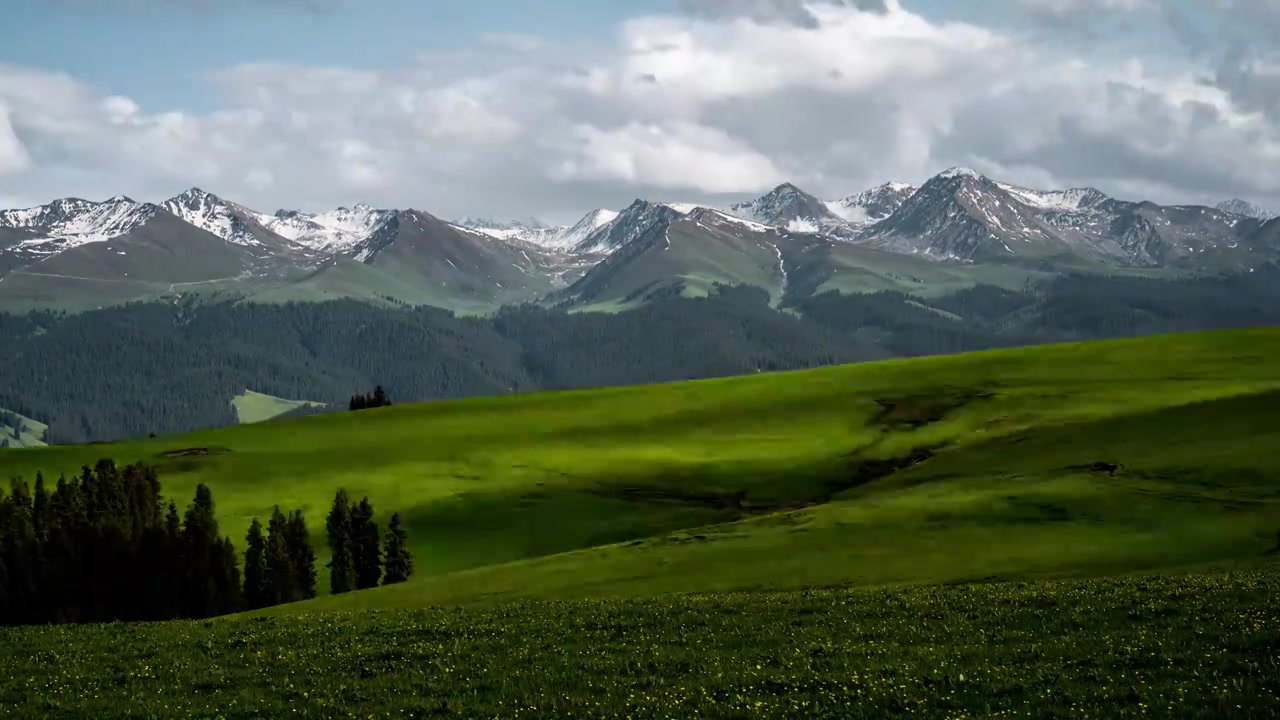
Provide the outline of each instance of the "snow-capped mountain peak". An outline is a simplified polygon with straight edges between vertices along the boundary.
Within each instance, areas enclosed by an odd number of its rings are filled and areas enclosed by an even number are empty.
[[[997,187],[1013,196],[1019,202],[1042,211],[1072,212],[1086,210],[1110,199],[1107,195],[1093,188],[1074,188],[1058,191],[1041,191],[1004,183],[996,183]]]
[[[295,243],[313,250],[336,254],[345,253],[370,236],[396,214],[396,210],[381,210],[364,203],[359,203],[351,207],[339,207],[330,211],[313,214],[292,210],[279,210],[273,215],[258,215],[256,220],[269,230]]]
[[[262,244],[249,222],[256,222],[256,213],[198,188],[194,187],[162,203],[163,208],[184,221],[234,244],[244,246],[257,246]]]
[[[850,223],[860,225],[869,225],[889,217],[918,189],[914,186],[904,183],[890,182],[835,201],[826,203],[829,210]]]
[[[666,204],[638,199],[606,223],[600,226],[572,248],[579,252],[590,253],[611,252],[631,242],[659,223],[670,222],[682,218],[685,214]]]
[[[1218,210],[1242,216],[1265,221],[1277,217],[1277,215],[1250,202],[1238,198],[1234,198],[1230,200],[1222,202],[1215,206]]]
[[[103,202],[96,202],[75,198],[59,199],[44,205],[31,208],[0,211],[0,227],[18,228],[32,231],[45,239],[52,239],[58,251],[86,243],[104,241],[130,232],[152,218],[158,210],[157,206],[146,203],[138,203],[124,196],[117,196]]]
[[[605,209],[597,209],[589,212],[576,223],[560,232],[549,246],[561,250],[571,250],[582,244],[590,235],[619,217],[620,211]]]
[[[981,173],[969,167],[957,166],[943,171],[935,177],[944,179],[963,178],[980,179],[984,177]]]
[[[752,201],[731,205],[729,211],[733,214],[769,226],[789,229],[794,232],[830,232],[837,235],[850,230],[845,220],[825,203],[788,182],[778,186],[768,193]]]
[[[516,240],[546,247],[558,247],[558,237],[570,228],[567,227],[550,227],[533,218],[514,221],[500,221],[487,218],[475,218],[467,217],[453,224],[457,227],[477,231],[487,236],[505,240]]]

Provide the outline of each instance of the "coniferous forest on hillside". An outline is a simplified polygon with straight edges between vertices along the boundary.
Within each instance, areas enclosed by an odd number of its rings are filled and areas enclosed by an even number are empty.
[[[252,522],[240,551],[230,537],[220,535],[213,493],[204,483],[197,486],[193,500],[181,515],[176,503],[163,497],[156,468],[139,462],[123,467],[105,458],[73,478],[60,477],[51,487],[39,473],[33,486],[21,478],[11,479],[8,493],[0,492],[0,625],[83,622],[146,621],[210,617],[317,597],[316,555],[303,512],[296,510],[286,514],[276,505],[265,528],[256,517]],[[329,549],[330,592],[336,594],[406,581],[414,569],[399,514],[392,514],[384,540],[368,497],[355,504],[341,488],[325,523]]]
[[[351,301],[297,304],[137,304],[82,313],[0,314],[0,408],[49,425],[44,440],[50,443],[100,441],[237,423],[231,399],[246,391],[325,404],[296,408],[293,415],[351,408],[353,393],[379,386],[400,402],[703,378],[879,359],[949,353],[1017,345],[1280,323],[1280,270],[1270,266],[1235,275],[1172,280],[1081,275],[1064,276],[1016,291],[983,285],[927,300],[889,291],[855,296],[826,292],[781,309],[771,308],[764,290],[722,287],[708,298],[668,298],[622,313],[569,313],[537,306],[509,306],[488,317],[460,317],[436,308],[383,308]]]

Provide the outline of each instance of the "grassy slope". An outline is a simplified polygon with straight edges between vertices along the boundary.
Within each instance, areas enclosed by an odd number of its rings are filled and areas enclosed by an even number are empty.
[[[1280,565],[1180,576],[910,588],[680,596],[651,600],[522,603],[493,608],[333,614],[196,622],[0,628],[0,697],[7,702],[5,718],[46,720],[205,717],[369,718],[373,717],[530,718],[892,718],[1096,717],[1274,718],[1280,710],[1280,626]]]
[[[8,442],[7,447],[16,448],[45,446],[45,442],[41,439],[48,425],[15,413],[22,421],[25,429],[20,438],[13,438],[13,427],[0,421],[0,438],[5,438]]]
[[[255,423],[265,421],[304,406],[317,406],[325,403],[302,400],[290,400],[247,390],[232,400],[240,423]]]
[[[684,296],[705,297],[715,284],[748,285],[768,290],[775,304],[780,300],[782,279],[776,253],[770,242],[776,241],[758,233],[730,232],[689,221],[673,222],[665,233],[650,238],[646,247],[620,261],[621,256],[612,258],[587,275],[593,282],[579,302],[576,311],[618,312],[642,305],[650,294],[668,289],[678,283]]]
[[[421,572],[413,583],[315,603],[316,607],[403,606],[528,595],[556,597],[857,582],[877,584],[1136,569],[1252,555],[1273,539],[1280,522],[1275,498],[1277,457],[1260,451],[1280,441],[1280,406],[1269,393],[1280,386],[1280,331],[1267,329],[1030,348],[665,385],[469,400],[288,420],[115,445],[45,448],[0,452],[0,476],[71,471],[102,456],[159,461],[168,493],[185,501],[197,481],[212,484],[226,530],[239,540],[252,515],[264,515],[275,504],[306,509],[318,539],[328,501],[338,484],[370,497],[378,508],[406,512]],[[989,392],[919,429],[887,428],[875,419],[881,399],[915,395],[958,399],[975,391]],[[857,459],[897,456],[922,445],[947,445],[934,458],[884,481],[847,491]],[[1129,466],[1114,479],[1066,468],[1102,459]],[[194,446],[226,449],[203,458],[165,459],[163,451]],[[667,532],[737,520],[737,524],[659,538]],[[780,514],[768,512],[829,498],[836,501]],[[746,492],[745,510],[717,501]]]

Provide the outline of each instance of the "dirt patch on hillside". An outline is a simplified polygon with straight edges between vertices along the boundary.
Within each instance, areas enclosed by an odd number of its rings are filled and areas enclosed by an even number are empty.
[[[952,412],[973,402],[994,397],[993,392],[969,390],[961,392],[943,391],[935,393],[875,399],[881,409],[870,419],[870,424],[886,430],[896,430],[915,429],[940,421]]]

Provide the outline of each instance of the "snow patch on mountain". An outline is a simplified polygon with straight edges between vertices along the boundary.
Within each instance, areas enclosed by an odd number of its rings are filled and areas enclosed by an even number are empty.
[[[797,218],[789,221],[785,227],[787,231],[798,233],[809,233],[807,234],[819,233],[821,229],[817,222],[809,218]]]
[[[346,253],[375,232],[388,220],[396,214],[395,210],[376,209],[367,204],[361,203],[349,208],[343,207],[321,213],[311,214],[287,210],[278,210],[274,216],[258,215],[257,220],[269,230],[291,241],[314,250],[335,254]]]
[[[1234,198],[1230,200],[1222,202],[1215,206],[1218,210],[1250,218],[1266,221],[1277,217],[1277,215],[1250,202],[1238,198]]]
[[[164,202],[162,207],[184,221],[236,245],[247,246],[261,246],[261,242],[246,221],[255,218],[256,213],[197,188],[192,188]]]
[[[754,221],[738,217],[722,211],[708,208],[701,208],[697,211],[690,213],[689,217],[696,218],[700,221],[707,220],[719,224],[727,223],[739,226],[753,232],[766,233],[776,230],[773,227]]]
[[[548,226],[536,220],[506,222],[487,219],[465,218],[455,225],[479,232],[491,238],[520,241],[553,251],[569,251],[581,244],[592,233],[616,219],[620,212],[606,209],[599,209],[589,212],[574,225]]]
[[[573,247],[574,251],[586,253],[610,253],[628,244],[658,224],[683,218],[684,214],[665,204],[638,199],[607,223],[588,234],[583,240]]]
[[[731,205],[727,210],[733,215],[768,226],[786,229],[794,232],[813,233],[820,232],[832,237],[848,238],[855,234],[854,228],[827,204],[790,183],[784,183],[765,195],[752,201]]]
[[[471,218],[467,217],[453,224],[456,226],[471,229],[496,239],[521,241],[541,246],[548,246],[554,244],[556,238],[568,230],[568,226],[550,227],[534,219],[506,222],[483,218]]]
[[[569,250],[579,246],[593,233],[612,222],[617,218],[621,212],[607,209],[597,209],[588,213],[576,223],[561,233],[549,247],[561,250]]]
[[[49,245],[48,251],[54,252],[89,243],[106,241],[132,231],[150,220],[160,210],[157,206],[147,203],[139,203],[123,196],[116,196],[102,203],[73,198],[56,200],[48,204],[31,208],[0,211],[0,226],[31,231],[39,237],[24,241],[24,245]]]
[[[1041,211],[1060,212],[1069,212],[1084,211],[1108,197],[1093,188],[1076,188],[1060,191],[1040,191],[1003,183],[995,183],[998,187],[1011,195],[1020,202]]]
[[[881,221],[893,214],[918,188],[905,183],[890,182],[838,200],[825,202],[826,206],[832,213],[853,225],[868,225]]]

